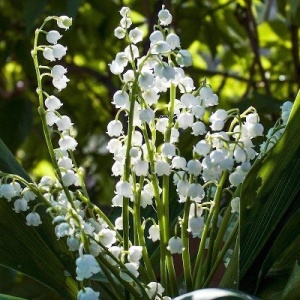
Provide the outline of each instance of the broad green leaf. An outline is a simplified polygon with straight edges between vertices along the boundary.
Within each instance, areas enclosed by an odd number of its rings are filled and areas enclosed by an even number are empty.
[[[13,174],[16,174],[22,177],[28,181],[30,181],[31,180],[29,176],[26,172],[16,160],[12,153],[9,150],[0,138],[0,171]]]
[[[24,141],[27,136],[32,125],[33,117],[32,105],[30,101],[17,97],[8,101],[0,102],[0,136],[10,150],[14,153],[17,149]]]
[[[299,251],[300,245],[300,235],[297,236],[292,243],[284,245],[286,248],[284,252],[279,256],[281,257],[276,256],[277,260],[268,272],[268,273],[263,279],[258,289],[257,294],[263,299],[281,299],[284,295],[284,291],[293,289],[293,295],[296,295],[296,299],[298,299],[300,294],[297,288],[297,282],[294,284],[289,284],[294,277],[291,275],[294,271],[295,265],[300,259],[300,255]],[[293,299],[295,298],[285,298],[288,299]],[[289,285],[291,288],[287,289]],[[275,248],[275,244],[274,246],[271,248]]]
[[[29,34],[29,33],[32,29],[36,20],[41,14],[45,8],[46,3],[47,5],[47,0],[28,0],[25,2],[24,13],[24,18],[26,26],[26,33]]]
[[[300,291],[300,267],[298,264],[298,262],[296,262],[292,273],[286,286],[283,292],[282,296],[282,300],[286,300],[299,299]]]
[[[294,242],[299,236],[299,229],[300,209],[295,207],[290,207],[287,213],[293,213],[292,216],[285,216],[283,219],[284,224],[279,224],[278,228],[282,228],[278,234],[276,239],[274,239],[272,246],[261,267],[260,273],[260,277],[263,277],[273,265],[276,262],[280,264],[279,259],[288,248],[291,253],[293,249],[289,249],[290,247],[294,245],[294,252],[298,253],[298,248],[299,244]],[[281,263],[282,267],[287,268],[289,265],[289,261],[285,258],[283,262]],[[293,260],[291,268],[294,266],[294,260]],[[300,253],[298,258],[297,256],[296,259],[300,258]],[[299,197],[297,197],[298,201],[299,203]],[[289,253],[289,258],[291,256]],[[299,206],[297,202],[297,206]]]
[[[21,272],[39,281],[61,295],[66,299],[74,299],[78,290],[76,281],[73,279],[75,276],[74,261],[63,240],[58,240],[54,233],[54,228],[49,217],[42,210],[37,212],[42,213],[42,218],[43,224],[36,228],[30,227],[25,224],[25,215],[21,213],[17,214],[13,211],[11,202],[9,203],[4,199],[0,199],[0,264]],[[9,173],[17,174],[30,181],[29,177],[14,158],[0,139],[0,170]],[[65,276],[65,271],[74,276]]]
[[[25,300],[27,299],[12,296],[8,295],[0,294],[0,300]]]
[[[261,266],[287,219],[290,215],[289,208],[295,209],[293,202],[297,193],[300,189],[299,176],[300,178],[300,141],[299,137],[300,125],[299,121],[300,115],[300,94],[298,94],[288,123],[285,131],[282,137],[271,151],[264,157],[257,162],[249,173],[243,185],[241,197],[240,230],[240,286],[242,290],[254,292]]]
[[[66,0],[66,14],[70,17],[74,18],[76,15],[81,1],[79,0]]]

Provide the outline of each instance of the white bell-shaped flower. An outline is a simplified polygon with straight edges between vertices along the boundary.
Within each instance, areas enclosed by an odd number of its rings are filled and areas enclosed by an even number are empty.
[[[149,39],[150,39],[151,44],[154,44],[160,41],[163,41],[164,39],[164,37],[161,31],[157,30],[153,31],[150,35]]]
[[[155,172],[158,176],[162,176],[165,175],[169,176],[171,172],[171,168],[168,162],[162,161],[156,161],[155,164]]]
[[[160,239],[160,232],[159,225],[155,224],[151,225],[148,232],[149,234],[148,238],[152,240],[154,242]]]
[[[175,145],[174,145],[170,143],[164,143],[162,146],[162,155],[166,157],[171,158],[176,155],[176,149]]]
[[[116,232],[113,230],[107,228],[103,228],[96,236],[96,240],[98,241],[106,247],[111,247],[116,241]]]
[[[169,25],[170,23],[171,25],[172,20],[172,16],[169,11],[170,10],[165,9],[165,6],[163,5],[161,10],[159,11],[158,16],[160,25],[165,26]]]
[[[72,24],[72,18],[71,18],[67,16],[61,16],[57,19],[57,23],[58,27],[59,27],[66,30],[69,29],[69,28]]]
[[[188,186],[187,196],[188,196],[193,199],[195,198],[199,198],[203,199],[205,195],[204,189],[203,189],[202,185],[201,185],[197,183],[193,183]]]
[[[107,148],[110,153],[115,153],[120,149],[122,148],[122,142],[118,139],[114,138],[110,140],[107,145]]]
[[[203,135],[207,132],[206,127],[204,123],[200,121],[196,122],[192,125],[192,131],[193,135],[197,136],[202,135]]]
[[[64,47],[64,46],[60,44],[57,44],[53,46],[53,55],[56,59],[60,60],[62,57],[66,55],[67,47]]]
[[[112,175],[115,176],[121,176],[123,172],[124,164],[123,162],[119,161],[115,161],[112,166]]]
[[[72,160],[68,157],[63,157],[59,158],[58,162],[58,166],[67,170],[72,169],[73,165],[73,164]]]
[[[25,198],[27,202],[35,200],[36,198],[37,197],[35,193],[31,191],[28,187],[27,187],[23,189],[22,194],[24,198]]]
[[[194,150],[198,155],[205,156],[209,153],[211,146],[205,141],[207,140],[202,140],[200,141],[195,145]]]
[[[188,194],[188,190],[190,185],[188,181],[184,180],[179,180],[177,184],[177,191],[180,196],[186,197]]]
[[[230,205],[231,203],[231,212],[234,213],[239,213],[240,203],[240,198],[238,197],[236,197],[232,199]]]
[[[120,26],[116,27],[118,28],[115,28],[114,32],[114,36],[118,38],[119,39],[123,39],[125,37],[126,31],[125,29]]]
[[[196,118],[201,119],[202,119],[205,113],[205,108],[203,106],[199,105],[196,105],[192,107],[192,113]],[[197,99],[198,102],[199,97],[195,98]]]
[[[124,49],[124,53],[125,53],[129,61],[133,61],[134,60],[140,56],[138,47],[132,44],[129,46],[128,46]]]
[[[114,74],[114,75],[118,75],[122,73],[123,73],[124,69],[124,66],[123,65],[118,63],[118,62],[114,60],[110,63],[112,64],[108,64],[110,69],[110,72]]]
[[[65,150],[75,150],[78,144],[76,140],[72,137],[65,133],[65,135],[64,133],[60,139],[59,138],[59,143],[60,149],[64,151]]]
[[[69,248],[69,251],[78,251],[80,244],[80,240],[74,236],[69,236],[67,239],[67,244]]]
[[[120,24],[122,28],[123,27],[125,29],[131,28],[130,27],[132,24],[132,20],[128,17],[126,16],[124,17],[120,20]]]
[[[131,11],[129,7],[127,7],[123,6],[119,12],[122,17],[124,17],[129,16],[129,15]]]
[[[15,200],[14,205],[14,209],[16,213],[19,213],[21,211],[27,211],[29,207],[28,204],[28,203],[25,198],[22,198]]]
[[[238,163],[246,161],[247,157],[247,153],[246,153],[245,149],[241,148],[242,147],[238,147],[234,150],[233,154],[236,162]]]
[[[156,130],[157,130],[162,133],[166,133],[165,132],[167,128],[168,122],[168,118],[161,118],[157,120],[156,125]]]
[[[130,183],[125,181],[119,181],[116,185],[116,194],[123,197],[128,197],[126,198],[132,197],[133,193],[132,192],[132,187]]]
[[[168,242],[167,250],[169,250],[171,254],[177,254],[175,253],[181,254],[184,249],[182,239],[178,237],[172,237]]]
[[[66,236],[71,236],[74,232],[74,228],[70,226],[70,224],[66,222],[65,222],[58,224],[55,228],[55,233],[58,238],[60,238]]]
[[[123,217],[118,217],[117,219],[116,217],[115,224],[115,229],[118,230],[123,230]]]
[[[225,124],[223,120],[214,120],[211,124],[211,126],[210,126],[213,131],[219,131],[223,129]]]
[[[42,222],[39,214],[35,212],[33,212],[29,213],[26,217],[26,224],[29,226],[37,226],[41,224],[42,224]]]
[[[0,197],[4,197],[4,198],[9,201],[7,202],[11,201],[12,198],[16,196],[16,194],[14,188],[11,184],[2,184],[0,187]]]
[[[67,171],[63,173],[62,177],[62,181],[65,186],[78,185],[79,183],[79,179],[77,174],[72,170],[67,170]]]
[[[135,263],[131,262],[127,263],[125,263],[126,270],[127,269],[134,277],[138,277],[139,274],[138,269],[139,265]],[[133,279],[127,272],[123,271],[120,272],[120,277],[125,280],[132,283]]]
[[[46,40],[50,43],[53,44],[57,44],[57,42],[62,36],[59,32],[55,30],[50,30],[52,31],[47,32],[46,36]]]
[[[174,158],[173,156],[172,162],[171,164],[172,168],[179,169],[185,169],[186,167],[186,159],[184,157],[176,156]]]
[[[174,33],[170,33],[170,35],[169,33],[166,39],[166,41],[169,45],[172,50],[174,50],[176,48],[180,48],[180,41],[179,37],[175,34]]]
[[[142,41],[142,36],[143,34],[141,30],[140,31],[137,27],[129,31],[129,38],[132,43],[136,44],[141,41]]]
[[[55,65],[51,70],[51,74],[53,77],[54,78],[58,78],[58,79],[62,77],[63,75],[67,73],[67,69],[65,68],[61,65]]]
[[[235,171],[229,175],[229,181],[231,184],[232,185],[237,187],[237,186],[243,182],[247,173],[243,172],[242,170],[237,167]]]
[[[53,111],[57,110],[63,105],[61,101],[56,97],[52,95],[48,97],[47,97],[45,101],[45,106],[47,107],[48,111]]]
[[[133,263],[139,263],[139,262],[142,257],[142,251],[143,247],[141,246],[131,246],[129,249],[129,251],[128,260]]]
[[[143,91],[142,96],[143,94],[143,97],[147,104],[151,106],[152,105],[157,103],[159,98],[159,96],[158,92],[154,89],[151,89]]]
[[[187,169],[189,173],[189,174],[196,175],[196,176],[200,174],[202,169],[202,166],[199,160],[190,160],[187,164]]]
[[[47,47],[43,50],[43,54],[44,58],[50,61],[55,61],[54,52],[53,54],[53,49],[49,47]]]
[[[76,267],[77,265],[76,271],[77,277],[75,278],[79,281],[81,281],[87,278],[89,278],[94,274],[96,274],[101,271],[101,269],[98,263],[93,255],[89,254],[82,254],[76,261]]]
[[[194,118],[192,114],[188,112],[183,112],[179,114],[178,119],[178,124],[180,128],[185,129],[193,126]]]
[[[83,289],[78,292],[77,296],[77,300],[98,300],[100,296],[100,292],[95,292],[92,288],[88,287],[84,287]]]
[[[149,72],[145,71],[139,75],[138,80],[139,86],[144,90],[150,89],[153,86],[154,82],[154,75]]]
[[[144,160],[139,159],[134,163],[133,170],[137,176],[147,176],[148,174],[149,168],[149,164],[148,162]]]
[[[192,65],[192,57],[189,51],[187,50],[179,50],[176,56],[176,60],[180,67],[188,67]]]
[[[176,128],[171,128],[171,132],[170,141],[172,143],[177,143],[179,139],[180,134],[178,129]]]
[[[220,150],[213,150],[210,154],[210,156],[209,154],[212,163],[215,164],[219,164],[225,159],[225,155],[224,151]]]
[[[141,199],[140,203],[141,207],[145,208],[149,205],[152,205],[153,203],[152,198],[154,197],[149,194],[149,193],[144,190],[142,190],[141,195]]]
[[[167,42],[163,41],[159,41],[157,42],[152,46],[151,51],[152,54],[160,54],[165,55],[169,53],[171,49],[170,48],[169,44]]]
[[[162,287],[160,283],[155,282],[151,282],[147,285],[146,290],[146,292],[148,295],[150,299],[161,299],[159,298],[154,298],[154,296],[162,296],[163,291],[164,293],[164,288]]]
[[[127,92],[124,92],[120,90],[116,92],[113,97],[113,103],[116,107],[117,108],[124,108],[129,105],[129,96]]]
[[[147,109],[142,109],[139,113],[139,118],[141,122],[144,122],[149,123],[154,120],[155,115],[153,110],[150,108],[145,108]]]
[[[70,130],[73,124],[68,116],[61,116],[56,122],[59,131],[63,131]]]
[[[203,230],[204,226],[204,221],[202,217],[198,217],[194,216],[189,219],[189,226],[188,231],[190,231],[192,233],[193,237],[201,237],[201,234]]]
[[[188,94],[183,94],[180,99],[180,100],[184,107],[188,108],[192,107],[196,105],[196,99],[194,95],[187,93]]]
[[[122,207],[123,205],[123,197],[119,195],[115,195],[112,200],[112,206],[115,207]]]
[[[63,88],[64,90],[67,86],[67,82],[71,81],[64,75],[62,77],[58,78],[53,78],[52,81],[53,86],[57,88],[60,92]]]

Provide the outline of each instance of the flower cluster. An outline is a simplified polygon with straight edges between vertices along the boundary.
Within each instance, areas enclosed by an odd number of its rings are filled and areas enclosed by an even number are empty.
[[[221,262],[212,249],[216,240],[221,241],[235,234],[231,221],[238,218],[240,198],[237,189],[243,182],[254,160],[258,156],[253,139],[263,135],[263,128],[256,110],[252,107],[241,113],[236,109],[228,110],[216,109],[219,99],[205,79],[197,88],[192,78],[185,73],[184,68],[192,65],[191,55],[186,49],[182,49],[179,37],[168,27],[172,21],[172,14],[163,6],[158,15],[158,23],[149,37],[149,51],[143,56],[138,44],[143,41],[144,33],[137,27],[133,28],[128,6],[120,10],[121,20],[114,32],[116,38],[126,41],[128,45],[113,60],[109,66],[111,72],[120,78],[123,87],[113,95],[112,103],[118,111],[115,118],[107,126],[107,134],[111,138],[106,147],[113,157],[112,176],[117,177],[112,206],[121,209],[121,214],[113,222],[95,205],[90,200],[85,187],[83,169],[77,167],[73,153],[77,146],[71,119],[59,113],[62,103],[59,98],[43,90],[42,83],[43,76],[50,76],[54,87],[60,91],[66,87],[69,80],[66,76],[67,70],[63,65],[58,64],[51,67],[39,65],[37,55],[39,51],[52,63],[66,55],[67,48],[57,42],[63,36],[56,30],[45,31],[43,27],[49,20],[56,19],[58,27],[68,30],[73,20],[65,16],[48,18],[36,33],[35,44],[32,54],[37,72],[40,113],[47,145],[57,178],[43,177],[38,184],[30,183],[16,175],[6,174],[0,180],[0,197],[12,203],[16,213],[30,211],[25,218],[28,226],[38,226],[43,222],[36,208],[44,204],[53,221],[56,237],[65,239],[70,251],[76,254],[76,278],[80,283],[81,289],[76,297],[80,300],[97,300],[101,293],[84,286],[98,274],[105,275],[112,286],[116,287],[111,293],[118,292],[121,284],[135,298],[144,296],[149,299],[168,299],[180,293],[173,259],[175,254],[180,254],[184,265],[184,289],[200,288],[200,264],[211,255],[206,255],[204,249],[214,255],[210,261],[201,265],[212,267],[212,261],[216,258],[216,267]],[[282,119],[267,133],[267,141],[261,145],[261,153],[267,152],[275,143],[282,133],[290,112],[292,104],[288,102],[282,106]],[[181,136],[191,134],[193,142],[190,156],[184,158],[180,148]],[[189,250],[189,238],[200,238],[199,252],[192,268]],[[159,284],[153,256],[146,246],[159,243]],[[172,223],[170,215],[174,203],[182,208]],[[45,34],[48,45],[38,46],[39,33]],[[225,211],[221,209],[221,197],[224,203]],[[177,192],[175,198],[170,194],[172,190]],[[204,274],[210,274],[208,268]]]
[[[251,166],[251,161],[257,156],[252,139],[263,134],[263,127],[259,122],[259,118],[254,108],[250,108],[241,115],[237,110],[227,111],[219,108],[212,113],[212,108],[218,104],[218,97],[204,81],[199,89],[195,87],[192,78],[185,74],[183,67],[191,65],[191,56],[187,50],[181,49],[179,37],[169,29],[165,27],[171,23],[172,17],[169,11],[164,8],[158,13],[159,24],[150,35],[150,50],[142,57],[137,44],[142,41],[142,32],[137,28],[129,29],[132,23],[129,17],[130,9],[126,8],[120,11],[122,18],[120,24],[115,31],[115,36],[120,39],[127,38],[129,44],[122,52],[118,53],[110,65],[110,71],[121,78],[123,87],[114,94],[112,102],[119,111],[116,118],[107,125],[107,133],[111,138],[107,147],[112,154],[115,162],[112,167],[112,175],[122,177],[116,185],[115,195],[112,200],[113,206],[124,206],[123,197],[128,198],[134,203],[139,203],[142,208],[155,205],[159,206],[162,196],[163,187],[155,186],[157,181],[153,180],[153,173],[157,178],[173,176],[173,181],[176,187],[179,202],[184,203],[189,202],[190,209],[188,229],[194,237],[200,237],[203,227],[202,211],[193,207],[201,206],[204,200],[210,200],[213,194],[208,195],[206,191],[216,186],[224,173],[228,173],[231,186],[236,187],[242,183]],[[198,139],[192,150],[192,160],[181,156],[177,145],[182,131],[187,131]],[[172,253],[181,253],[184,249],[181,239],[176,236],[169,241],[168,250]],[[123,112],[127,115],[129,127],[127,135],[124,134],[123,126],[117,117]],[[168,92],[171,100],[164,107],[160,99]],[[155,242],[160,237],[152,238],[153,232],[148,234]],[[131,176],[127,174],[126,168],[131,170]],[[137,178],[141,183],[136,187]],[[204,120],[209,120],[209,127]]]

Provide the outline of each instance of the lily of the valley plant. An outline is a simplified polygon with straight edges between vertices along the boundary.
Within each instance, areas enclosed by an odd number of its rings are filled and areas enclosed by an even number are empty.
[[[140,28],[132,28],[129,8],[125,7],[120,10],[121,20],[114,32],[116,38],[125,40],[127,47],[116,56],[109,66],[111,72],[119,77],[121,85],[113,96],[112,103],[118,111],[114,119],[107,126],[107,134],[111,138],[106,147],[113,157],[112,175],[116,178],[115,192],[112,196],[112,206],[121,214],[112,222],[102,210],[91,202],[85,186],[84,171],[75,161],[77,143],[72,122],[68,116],[60,114],[59,110],[63,104],[58,97],[43,89],[43,80],[50,77],[55,88],[59,90],[66,88],[68,81],[66,67],[55,63],[66,54],[68,48],[58,43],[62,35],[58,30],[45,31],[45,25],[55,20],[59,28],[67,30],[72,23],[69,17],[48,17],[36,32],[32,54],[37,77],[37,91],[39,102],[39,112],[47,145],[55,173],[57,178],[44,177],[37,183],[30,183],[16,175],[0,172],[1,178],[0,196],[11,202],[16,213],[26,212],[27,226],[39,226],[43,221],[36,208],[43,205],[52,219],[57,238],[64,239],[70,250],[77,257],[74,261],[79,287],[78,299],[100,299],[102,294],[91,284],[101,275],[112,288],[106,290],[112,299],[170,299],[174,296],[210,285],[220,265],[227,265],[237,233],[239,213],[239,188],[255,160],[271,148],[282,133],[291,109],[291,102],[282,105],[282,117],[269,132],[261,145],[255,145],[255,137],[262,136],[264,130],[256,111],[252,106],[245,111],[217,109],[218,97],[204,79],[198,87],[185,72],[184,67],[191,66],[192,58],[188,51],[181,48],[180,39],[171,29],[172,15],[164,6],[158,14],[158,23],[150,35],[149,50],[142,56],[139,47],[144,35]],[[182,133],[191,135],[195,142],[188,157],[183,157],[180,141]],[[40,65],[41,56],[51,62],[46,65]],[[175,218],[171,216],[174,210],[179,211]],[[40,38],[47,41],[46,45],[40,44]]]

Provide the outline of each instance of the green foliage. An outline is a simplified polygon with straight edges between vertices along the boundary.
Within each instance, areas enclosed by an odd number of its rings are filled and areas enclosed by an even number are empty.
[[[68,15],[74,17],[74,24],[61,43],[68,45],[68,56],[63,63],[68,69],[71,79],[69,87],[58,96],[64,101],[63,112],[70,116],[78,129],[78,140],[81,145],[76,153],[79,164],[86,166],[89,192],[94,202],[101,205],[108,205],[113,193],[113,180],[110,175],[111,158],[103,148],[107,139],[105,134],[107,122],[116,114],[110,103],[113,94],[117,88],[115,80],[107,73],[107,65],[122,47],[122,43],[114,40],[112,33],[118,21],[118,11],[123,1],[71,0],[62,1],[14,0],[2,0],[0,4],[0,27],[1,31],[0,54],[0,136],[25,168],[33,173],[39,162],[49,158],[42,143],[43,139],[37,113],[33,113],[37,106],[35,77],[30,54],[34,26],[47,15]],[[280,103],[285,100],[294,98],[299,87],[300,77],[298,40],[300,0],[276,1],[278,10],[275,14],[270,5],[273,1],[252,1],[251,8],[242,1],[196,1],[180,0],[172,2],[170,7],[175,21],[174,30],[180,33],[183,46],[191,50],[196,68],[189,71],[196,82],[206,77],[219,96],[221,104],[224,108],[256,106],[267,129],[276,117]],[[299,188],[297,180],[299,176],[299,104],[280,143],[262,160],[258,162],[248,177],[243,188],[240,237],[241,249],[239,271],[237,255],[230,265],[223,285],[236,287],[240,279],[240,288],[247,291],[256,292],[264,298],[296,299],[299,294],[298,278],[299,268],[296,263],[300,241],[298,223],[300,211],[297,203]],[[51,223],[46,223],[37,231],[25,225],[24,218],[17,220],[11,206],[0,201],[0,242],[6,246],[0,248],[1,264],[21,271],[53,288],[58,286],[66,299],[77,291],[73,281],[66,292],[61,285],[67,277],[61,278],[56,274],[55,269],[69,269],[64,243],[56,240]],[[137,14],[136,25],[153,26],[155,14],[163,1],[149,1],[149,6],[138,0],[125,1]],[[25,178],[29,177],[0,140],[0,170],[16,173]],[[49,262],[43,271],[37,259],[40,255]],[[23,250],[16,242],[26,244],[32,240],[32,245]],[[42,175],[46,171],[41,168],[37,173]],[[6,234],[8,223],[10,234]]]
[[[77,292],[77,283],[71,276],[67,276],[63,273],[75,274],[74,266],[71,260],[70,254],[64,242],[57,239],[53,231],[53,226],[50,218],[42,211],[38,212],[43,214],[43,224],[37,228],[32,228],[26,225],[25,216],[21,214],[17,215],[12,209],[12,205],[3,199],[0,199],[0,265],[2,265],[21,272],[43,283],[64,297],[64,299],[74,299]],[[31,180],[0,139],[0,168],[3,172],[14,173],[28,180]]]
[[[300,170],[300,142],[298,138],[299,131],[300,105],[300,94],[298,94],[285,132],[274,148],[254,165],[243,184],[241,196],[239,246],[239,261],[233,260],[227,274],[225,284],[235,287],[234,280],[241,290],[257,294],[265,299],[297,299],[299,295],[298,277],[299,243],[299,216],[300,212],[299,199],[300,186],[299,182]]]
[[[0,300],[26,300],[23,298],[15,297],[7,295],[1,294],[0,295]]]

